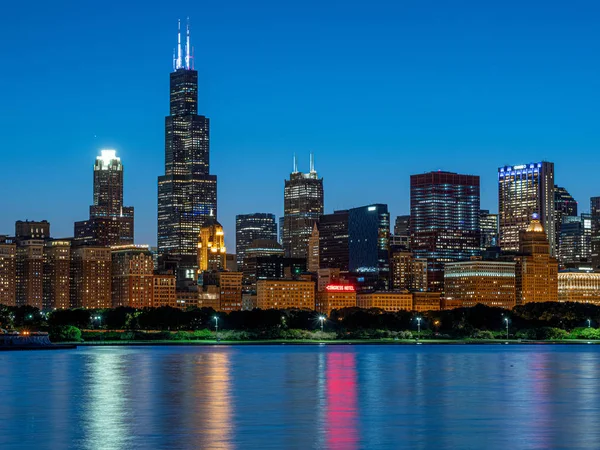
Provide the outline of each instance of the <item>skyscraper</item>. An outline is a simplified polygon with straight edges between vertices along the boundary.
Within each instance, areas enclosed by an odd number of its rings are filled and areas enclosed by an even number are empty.
[[[547,233],[551,254],[555,255],[556,245],[556,240],[554,182],[554,164],[550,162],[541,162],[520,165],[500,167],[498,171],[499,201],[499,220],[500,224],[499,235],[500,247],[505,251],[519,251],[519,232],[528,228],[532,214],[538,214],[541,222]]]
[[[596,268],[600,267],[600,197],[592,197],[590,200],[590,211],[592,223],[591,238],[591,257],[592,267]]]
[[[338,269],[343,272],[347,272],[349,268],[348,217],[350,213],[346,210],[340,210],[333,213],[322,215],[319,220],[319,267],[322,269]]]
[[[277,240],[277,226],[274,214],[264,213],[255,213],[251,214],[236,215],[236,257],[239,270],[242,268],[246,249],[257,239]]]
[[[190,32],[188,23],[184,57],[182,53],[181,34],[178,30],[178,39],[177,54],[174,60],[174,70],[170,75],[170,115],[165,118],[165,174],[158,178],[158,251],[160,255],[169,255],[179,260],[177,275],[178,282],[187,279],[194,279],[197,271],[197,243],[201,228],[209,217],[217,218],[217,177],[210,174],[209,151],[209,118],[198,114],[198,72],[194,70],[190,42]]]
[[[441,290],[443,286],[443,263],[470,259],[480,253],[480,177],[440,171],[411,176],[411,249],[415,257],[428,259],[428,289],[433,290]]]
[[[558,259],[563,266],[581,263],[590,263],[592,254],[591,242],[592,234],[592,219],[590,214],[583,213],[579,216],[573,216],[569,215],[563,216],[559,234],[559,246]]]
[[[197,249],[198,267],[198,272],[209,271],[217,271],[224,270],[226,266],[226,249],[224,241],[224,233],[222,225],[214,219],[207,220],[202,228],[198,237]]]
[[[561,244],[560,237],[560,233],[564,218],[569,217],[577,217],[578,213],[578,204],[568,191],[564,187],[554,186],[555,191],[554,195],[555,217],[555,226],[556,246],[555,255],[560,255],[560,248]]]
[[[489,212],[489,210],[480,210],[480,221],[481,243],[481,249],[484,250],[490,247],[496,247],[498,244],[498,214],[494,214]]]
[[[314,167],[314,162],[312,154],[311,156],[309,173],[302,173],[297,170],[297,164],[294,156],[294,167],[289,180],[285,180],[284,195],[284,217],[282,241],[285,252],[288,257],[306,258],[308,250],[308,241],[312,233],[313,225],[318,222],[319,216],[324,212],[324,202],[323,179],[319,179]]]
[[[392,240],[391,245],[397,248],[401,248],[407,251],[410,249],[410,215],[405,215],[401,216],[397,216],[395,221]]]
[[[101,155],[96,158],[93,173],[93,203],[90,207],[89,214],[89,220],[75,222],[74,231],[75,243],[96,246],[107,246],[123,244],[132,244],[134,239],[134,208],[123,206],[123,166],[115,150],[102,150]]]

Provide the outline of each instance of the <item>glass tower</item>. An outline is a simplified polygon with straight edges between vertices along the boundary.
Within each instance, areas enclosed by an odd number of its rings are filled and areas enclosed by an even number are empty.
[[[239,269],[241,270],[244,260],[245,252],[255,240],[260,239],[277,241],[277,226],[274,214],[264,213],[255,213],[253,214],[236,215],[236,257]]]
[[[197,247],[200,231],[207,219],[217,217],[217,177],[210,174],[209,149],[209,118],[198,114],[198,72],[193,69],[188,26],[185,50],[185,60],[182,56],[180,40],[178,38],[178,50],[174,65],[174,70],[170,75],[170,115],[165,118],[165,174],[158,178],[158,234],[157,239],[159,255],[168,255],[179,260],[177,276],[178,281],[187,278],[194,279],[197,268]]]

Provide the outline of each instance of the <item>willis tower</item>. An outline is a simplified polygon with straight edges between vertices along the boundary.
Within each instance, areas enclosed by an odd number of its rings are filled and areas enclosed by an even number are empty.
[[[192,50],[190,46],[190,32],[188,23],[186,33],[185,56],[182,56],[181,33],[179,23],[177,52],[173,60],[174,70],[170,75],[170,115],[165,118],[165,174],[158,177],[158,252],[165,265],[176,269],[178,284],[195,278],[197,267],[197,247],[200,230],[208,218],[217,218],[217,177],[210,174],[209,153],[209,118],[198,114],[198,72],[194,70]]]

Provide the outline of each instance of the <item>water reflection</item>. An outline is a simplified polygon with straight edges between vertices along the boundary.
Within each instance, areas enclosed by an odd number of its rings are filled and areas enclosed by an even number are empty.
[[[326,429],[328,449],[353,449],[358,448],[357,415],[356,370],[355,354],[347,352],[332,352],[327,354],[327,396]]]

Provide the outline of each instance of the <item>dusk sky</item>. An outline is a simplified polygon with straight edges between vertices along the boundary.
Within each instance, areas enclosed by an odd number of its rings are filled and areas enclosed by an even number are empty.
[[[438,169],[482,176],[482,207],[497,212],[497,167],[543,160],[555,162],[556,183],[567,188],[579,202],[581,211],[589,211],[589,196],[599,195],[600,124],[600,5],[593,1],[368,1],[183,1],[95,1],[38,1],[3,3],[0,18],[0,145],[2,156],[0,234],[14,234],[14,220],[50,220],[53,237],[73,236],[73,221],[87,219],[92,198],[92,166],[101,148],[115,148],[125,167],[125,204],[135,207],[136,243],[156,245],[157,177],[164,172],[164,118],[168,113],[169,79],[178,18],[190,17],[199,79],[199,113],[211,118],[211,172],[218,176],[219,219],[224,226],[228,245],[233,252],[236,214],[255,212],[283,213],[283,183],[292,168],[292,154],[298,154],[300,170],[307,171],[310,151],[315,153],[316,169],[324,179],[326,212],[373,203],[388,203],[392,216],[409,213],[409,175]]]

